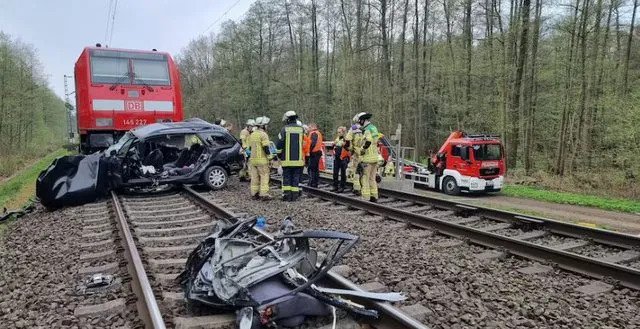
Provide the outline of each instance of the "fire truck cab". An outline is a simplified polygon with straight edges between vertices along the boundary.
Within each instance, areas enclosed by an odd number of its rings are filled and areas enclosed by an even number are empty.
[[[412,173],[404,173],[405,178],[412,179],[416,183],[432,189],[440,190],[447,194],[458,195],[461,191],[468,192],[496,192],[502,190],[506,170],[503,146],[498,136],[492,135],[468,135],[461,131],[454,131],[431,159],[431,164],[428,169]]]

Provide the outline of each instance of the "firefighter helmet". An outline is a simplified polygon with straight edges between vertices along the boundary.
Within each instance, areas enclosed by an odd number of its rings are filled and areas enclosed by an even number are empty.
[[[296,119],[298,118],[298,116],[295,111],[288,111],[284,113],[282,121],[284,121]]]
[[[258,126],[264,126],[269,124],[270,120],[271,119],[265,116],[260,116],[262,117],[257,117],[255,120],[255,125]]]
[[[247,126],[254,126],[256,125],[256,121],[253,119],[248,119],[246,123]]]
[[[357,114],[356,114],[353,119],[353,122],[359,122],[361,121],[370,119],[372,116],[372,114],[367,112],[361,112]]]

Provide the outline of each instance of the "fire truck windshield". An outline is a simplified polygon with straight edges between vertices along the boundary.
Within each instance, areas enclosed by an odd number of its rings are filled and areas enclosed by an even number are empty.
[[[104,83],[128,85],[155,85],[166,86],[171,84],[169,74],[167,56],[162,54],[133,53],[120,51],[94,50],[91,54],[91,74],[93,83]],[[128,81],[125,77],[129,77]]]
[[[502,148],[500,144],[479,144],[477,145],[473,145],[474,158],[479,161],[490,160],[498,160],[502,159]]]

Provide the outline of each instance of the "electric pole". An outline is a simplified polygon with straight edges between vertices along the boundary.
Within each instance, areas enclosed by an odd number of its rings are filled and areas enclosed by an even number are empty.
[[[75,130],[73,126],[73,114],[75,110],[74,106],[71,104],[69,96],[76,91],[69,93],[68,88],[68,83],[67,78],[73,78],[65,74],[64,77],[64,84],[65,102],[65,106],[67,110],[67,122],[69,141],[73,142],[75,136],[74,132]]]

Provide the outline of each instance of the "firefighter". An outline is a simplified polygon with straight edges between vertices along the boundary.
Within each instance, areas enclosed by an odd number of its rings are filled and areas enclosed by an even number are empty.
[[[363,144],[359,154],[360,154],[363,165],[362,188],[362,196],[365,200],[369,200],[372,202],[377,202],[378,196],[378,190],[376,178],[379,159],[380,157],[377,145],[378,145],[379,133],[376,126],[370,122],[372,115],[371,113],[362,112],[357,115],[358,123],[362,127],[363,135]]]
[[[308,168],[309,178],[309,186],[312,187],[317,188],[319,179],[320,162],[322,155],[323,141],[323,137],[322,133],[318,129],[317,123],[309,123],[309,131],[310,147],[309,145],[310,154]]]
[[[359,155],[363,139],[362,132],[358,123],[357,115],[352,119],[353,123],[350,129],[345,136],[345,143],[344,147],[349,151],[350,157],[347,168],[347,177],[352,183],[352,188],[355,195],[361,195],[361,182],[362,168],[360,164],[360,155]]]
[[[299,195],[300,190],[299,185],[304,166],[303,143],[304,134],[303,127],[296,122],[298,117],[295,111],[287,111],[283,117],[284,126],[278,136],[277,149],[283,171],[283,178],[282,182],[283,198],[284,201],[296,201]]]
[[[253,130],[255,125],[255,119],[248,119],[245,128],[241,130],[240,134],[240,138],[242,147],[242,153],[245,159],[244,167],[239,171],[239,177],[240,181],[248,181],[248,164],[249,154],[247,151],[248,146],[247,142],[249,137]]]
[[[333,174],[333,187],[332,191],[340,193],[344,192],[345,187],[347,178],[346,171],[347,165],[349,161],[349,154],[347,148],[345,147],[346,127],[342,126],[337,129],[337,135],[334,141],[334,151]]]
[[[268,200],[272,198],[269,195],[269,174],[270,176],[269,162],[274,156],[270,151],[269,147],[270,143],[266,130],[270,120],[267,116],[257,117],[255,123],[256,127],[247,140],[247,147],[250,153],[249,164],[249,168],[251,179],[250,187],[251,195],[254,199]]]

